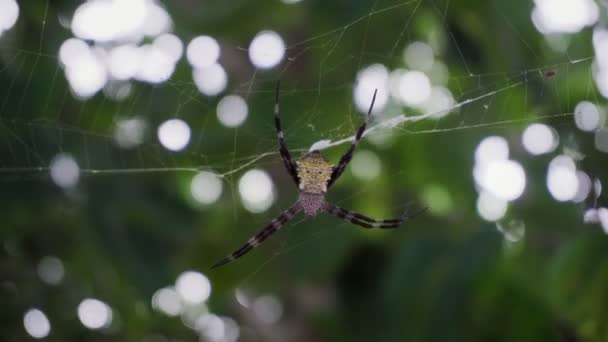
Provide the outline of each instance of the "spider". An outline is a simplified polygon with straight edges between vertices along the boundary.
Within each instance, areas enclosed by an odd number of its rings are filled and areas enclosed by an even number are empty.
[[[297,202],[273,220],[242,246],[227,257],[214,264],[211,268],[217,268],[243,256],[279,230],[297,214],[302,210],[307,217],[313,217],[322,212],[338,217],[350,223],[367,228],[397,228],[400,224],[426,210],[426,208],[413,215],[408,216],[406,211],[401,217],[392,219],[374,219],[350,210],[339,207],[326,201],[325,196],[326,192],[342,174],[352,158],[354,151],[364,132],[371,115],[376,96],[377,89],[374,93],[365,121],[358,130],[350,147],[340,160],[337,166],[332,165],[324,158],[319,150],[314,150],[294,162],[286,145],[281,125],[279,113],[279,97],[280,81],[276,85],[274,114],[276,130],[279,143],[279,149],[285,168],[297,186],[299,193],[299,198]]]

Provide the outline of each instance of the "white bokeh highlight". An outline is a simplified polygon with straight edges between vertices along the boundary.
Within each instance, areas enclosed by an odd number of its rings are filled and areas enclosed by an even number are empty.
[[[491,213],[500,213],[498,209],[503,207],[501,203],[516,200],[523,194],[526,186],[526,175],[522,166],[519,162],[509,159],[509,147],[507,141],[503,137],[497,136],[490,136],[485,138],[480,142],[475,151],[475,164],[473,168],[473,174],[476,184],[481,190],[480,197],[478,203],[478,210],[481,216],[490,221],[493,221],[495,216]],[[506,210],[506,203],[503,208]],[[497,209],[492,212],[492,208]]]
[[[163,146],[169,150],[174,151],[180,151],[184,149],[190,141],[191,133],[190,128],[187,123],[180,119],[171,119],[166,121],[159,126],[157,134],[160,142]]]
[[[520,197],[525,189],[526,181],[526,176],[523,168],[518,162],[511,160],[495,160],[482,167],[481,174],[477,180],[479,185],[491,194],[496,197],[503,200],[510,201],[514,200]]]
[[[176,64],[183,54],[183,43],[178,37],[168,32],[172,29],[172,21],[168,13],[156,0],[89,0],[78,6],[69,26],[75,37],[67,39],[60,48],[59,56],[65,71],[66,77],[74,94],[82,100],[92,97],[114,81],[124,81],[135,80],[155,84],[167,81],[174,73]],[[123,99],[130,93],[123,93],[118,99]],[[116,99],[110,92],[109,98]]]
[[[0,37],[2,36],[3,32],[11,29],[16,23],[18,19],[19,15],[19,6],[15,0],[0,0]]]
[[[425,71],[429,71],[433,67],[434,59],[434,52],[432,48],[429,44],[422,42],[413,42],[406,47],[404,51],[404,58],[406,63],[409,68],[416,70]]]
[[[175,289],[181,298],[183,302],[192,305],[200,304],[208,299],[211,293],[211,285],[208,278],[200,272],[192,271],[187,271],[180,274],[177,279],[175,285]]]
[[[594,0],[534,0],[535,6],[532,11],[531,18],[538,31],[545,34],[560,33],[575,33],[581,30],[585,27],[595,24],[599,18],[599,8]]]
[[[75,159],[69,154],[65,153],[60,153],[53,158],[50,165],[50,174],[53,181],[59,186],[63,188],[68,189],[72,188],[77,185],[80,177],[80,168],[77,163]]]
[[[242,125],[245,121],[248,115],[248,107],[246,102],[241,96],[235,95],[229,95],[224,97],[218,102],[217,109],[217,117],[221,124],[227,127],[233,128]]]
[[[174,317],[180,314],[183,310],[183,304],[180,296],[177,292],[174,287],[166,287],[158,290],[153,294],[152,299],[152,307],[156,310],[161,312],[168,316]]]
[[[103,43],[130,41],[139,41],[145,37],[154,36],[169,31],[172,25],[172,21],[165,9],[159,6],[156,1],[148,0],[90,0],[80,5],[76,10],[72,19],[71,27],[74,35],[82,39]]]
[[[110,75],[117,80],[127,80],[134,77],[137,73],[139,66],[141,55],[140,57],[140,52],[137,46],[133,44],[124,44],[111,49],[108,54],[107,59],[107,65]]]
[[[597,130],[603,123],[604,119],[603,114],[598,107],[594,103],[587,101],[580,101],[576,106],[574,112],[574,117],[576,126],[581,130],[589,132]]]
[[[249,46],[249,57],[253,65],[261,69],[269,69],[274,67],[280,63],[284,57],[286,48],[283,40],[279,34],[273,31],[262,31],[255,36]]]
[[[601,128],[595,132],[594,141],[595,146],[597,150],[602,151],[600,152],[608,153],[608,128]]]
[[[62,262],[59,258],[52,256],[44,256],[39,262],[37,266],[37,273],[40,279],[45,283],[51,285],[59,285],[62,281],[65,274],[65,270]]]
[[[594,29],[593,36],[593,44],[595,55],[593,73],[594,78],[599,91],[605,98],[608,98],[608,30],[599,25]]]
[[[477,202],[477,211],[481,218],[487,221],[492,222],[498,221],[504,217],[507,211],[508,207],[508,202],[504,200],[498,198],[487,192],[483,191],[479,194]]]
[[[275,296],[269,295],[265,295],[259,297],[254,300],[252,307],[253,310],[259,320],[266,324],[273,324],[279,321],[283,313],[283,306],[279,299]]]
[[[208,36],[197,36],[188,45],[186,54],[188,62],[195,68],[202,68],[209,67],[218,62],[221,52],[219,43],[212,37]]]
[[[578,179],[578,183],[577,192],[572,199],[573,202],[580,203],[584,202],[588,197],[591,192],[592,188],[592,183],[590,178],[584,171],[577,170],[576,173]]]
[[[95,330],[107,327],[112,323],[112,310],[107,304],[97,299],[91,298],[87,298],[80,302],[77,309],[78,318],[85,327],[90,329]]]
[[[223,189],[222,179],[215,173],[206,171],[202,171],[192,178],[190,188],[192,196],[195,200],[204,205],[209,205],[215,203],[221,196]]]
[[[456,103],[452,93],[448,88],[441,86],[432,86],[430,97],[421,106],[425,114],[432,114],[429,118],[436,119],[440,119],[446,116],[453,110]]]
[[[126,149],[130,149],[138,146],[143,143],[146,127],[146,122],[142,118],[138,117],[131,117],[133,118],[121,119],[117,120],[116,125],[114,131],[114,138],[117,144],[121,147]]]
[[[203,68],[195,68],[193,71],[193,79],[196,86],[203,95],[210,96],[215,96],[222,92],[226,87],[228,80],[227,74],[223,67],[217,63]]]
[[[184,45],[180,38],[173,34],[169,33],[165,33],[160,35],[154,39],[153,45],[161,51],[165,53],[173,62],[173,63],[177,63],[182,56],[183,55]]]
[[[389,75],[388,69],[383,64],[372,64],[359,71],[357,74],[355,86],[353,92],[354,101],[358,111],[362,113],[367,113],[371,105],[374,93],[377,89],[377,94],[372,113],[378,113],[382,111],[387,104],[389,97],[388,85]]]
[[[406,71],[401,74],[398,80],[398,98],[404,105],[414,107],[422,105],[430,98],[432,91],[431,83],[429,77],[424,72],[418,71]]]
[[[37,339],[41,339],[47,337],[51,330],[51,326],[49,321],[46,315],[40,309],[32,308],[27,311],[24,315],[23,320],[23,324],[26,331],[30,336]]]
[[[535,123],[528,126],[524,131],[522,135],[522,144],[529,153],[533,155],[539,155],[551,152],[558,146],[558,136],[552,128],[544,124]]]
[[[608,209],[602,207],[597,210],[597,213],[598,219],[604,231],[604,232],[608,234]]]
[[[381,171],[381,161],[379,157],[373,152],[366,150],[358,150],[354,156],[352,160],[350,165],[350,169],[353,175],[357,178],[363,180],[371,180],[379,176]]]
[[[483,139],[478,145],[475,151],[475,162],[478,164],[485,164],[491,162],[491,161],[508,159],[509,155],[509,149],[507,141],[503,137],[497,136],[490,136]]]
[[[240,178],[238,187],[242,202],[245,208],[250,212],[257,213],[263,212],[270,208],[275,199],[274,190],[274,185],[268,173],[262,170],[257,169],[253,169],[248,171]]]
[[[564,155],[559,155],[552,160],[549,165],[547,177],[547,187],[552,196],[558,201],[569,201],[574,199],[578,191],[579,181],[575,164],[571,157]]]
[[[88,98],[94,95],[105,86],[109,76],[99,51],[94,50],[87,48],[87,49],[67,58],[70,62],[66,66],[65,71],[66,77],[74,94],[81,98]]]
[[[162,46],[152,45],[144,45],[139,48],[140,54],[139,67],[134,78],[137,80],[153,84],[159,84],[168,80],[172,75],[175,69],[175,64],[176,62],[171,54],[164,50]]]

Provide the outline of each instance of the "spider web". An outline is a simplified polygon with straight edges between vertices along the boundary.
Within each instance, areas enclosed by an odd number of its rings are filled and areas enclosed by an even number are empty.
[[[581,97],[600,103],[591,71],[594,57],[589,49],[578,48],[588,43],[571,42],[568,52],[546,56],[531,43],[543,35],[517,29],[521,18],[516,18],[496,6],[497,26],[510,34],[510,43],[518,46],[537,63],[520,66],[516,62],[481,67],[458,23],[448,21],[451,13],[450,1],[376,1],[359,15],[346,18],[336,27],[319,31],[308,26],[306,32],[286,36],[287,58],[273,72],[245,71],[230,81],[227,91],[244,96],[251,108],[267,108],[266,112],[249,113],[251,117],[268,117],[265,125],[246,125],[237,129],[224,129],[219,134],[215,114],[216,98],[201,96],[193,82],[182,74],[189,74],[189,66],[181,62],[174,78],[154,87],[137,83],[133,84],[128,97],[119,101],[100,95],[88,100],[76,100],[67,83],[57,54],[62,37],[70,31],[62,27],[51,3],[47,0],[37,27],[28,27],[24,34],[39,36],[37,46],[23,46],[19,39],[5,33],[0,50],[0,136],[1,142],[0,178],[4,184],[34,180],[51,184],[49,164],[60,153],[70,153],[79,164],[83,183],[94,177],[140,177],[146,174],[161,174],[185,182],[201,170],[210,170],[220,175],[228,187],[234,223],[240,206],[237,187],[238,177],[247,169],[280,167],[272,117],[274,79],[283,79],[282,98],[283,125],[289,146],[296,155],[309,150],[312,145],[337,157],[350,141],[362,118],[351,98],[357,72],[374,63],[380,63],[392,69],[405,68],[402,56],[404,47],[412,41],[426,39],[415,25],[428,16],[437,16],[445,36],[445,50],[437,58],[450,61],[447,86],[455,101],[439,112],[426,112],[402,106],[390,105],[374,117],[363,140],[406,139],[403,147],[406,151],[423,136],[461,138],[460,131],[474,137],[497,134],[518,134],[528,123],[539,122],[574,129],[573,108]],[[304,220],[294,220],[279,247],[269,245],[270,254],[261,265],[239,281],[245,287],[268,264],[296,249],[308,248],[324,239],[336,244],[344,234],[352,234],[352,228],[341,222],[331,224],[333,229],[317,229],[300,236]],[[174,116],[190,122],[193,134],[186,152],[172,153],[158,143],[154,132],[159,123]],[[146,117],[149,130],[142,144],[131,149],[117,147],[114,134],[116,121],[134,115]],[[248,231],[252,233],[281,211],[282,200],[267,213],[259,216]],[[247,40],[237,40],[236,44],[221,47],[230,54],[247,55]],[[363,185],[357,190],[339,199],[338,203],[367,194],[370,186]],[[404,176],[408,170],[390,169],[384,174],[390,179]],[[302,71],[313,59],[318,74],[305,76]],[[398,212],[405,202],[387,206],[387,212]],[[390,31],[377,31],[386,27],[384,21],[395,21]],[[587,84],[585,94],[577,93],[581,82]],[[186,41],[198,33],[191,32],[181,37]]]

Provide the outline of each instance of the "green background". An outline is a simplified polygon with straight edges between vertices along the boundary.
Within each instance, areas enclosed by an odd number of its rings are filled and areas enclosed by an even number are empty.
[[[596,91],[591,71],[593,52],[590,28],[569,36],[567,53],[553,51],[531,22],[532,1],[305,1],[291,6],[278,1],[173,1],[164,3],[174,21],[174,33],[186,42],[200,34],[212,35],[222,44],[221,62],[230,77],[227,91],[247,98],[250,117],[240,129],[224,128],[215,117],[218,98],[201,96],[192,82],[190,66],[182,59],[170,81],[156,87],[135,82],[132,96],[118,103],[100,94],[83,102],[72,97],[56,54],[62,42],[72,35],[58,20],[71,16],[78,2],[48,1],[20,1],[21,13],[16,27],[0,39],[0,123],[0,341],[27,341],[22,315],[33,306],[44,311],[52,325],[48,341],[195,341],[199,337],[177,317],[168,317],[152,309],[151,298],[156,289],[172,285],[181,272],[195,269],[210,278],[212,289],[208,311],[234,319],[240,325],[242,341],[605,341],[608,337],[608,239],[599,226],[582,224],[583,205],[556,202],[545,187],[548,161],[564,150],[580,152],[579,168],[604,180],[607,157],[594,149],[593,135],[576,129],[572,113],[577,102],[586,99],[605,106],[605,100]],[[395,217],[409,202],[430,210],[395,231],[367,231],[326,215],[310,220],[296,219],[268,242],[238,261],[211,272],[210,267],[295,201],[297,192],[279,159],[272,118],[274,80],[282,79],[282,116],[288,144],[297,158],[317,140],[344,138],[354,134],[362,119],[353,106],[352,91],[358,70],[378,62],[392,69],[404,67],[403,48],[412,41],[434,41],[440,48],[436,55],[449,69],[448,87],[458,102],[484,95],[483,99],[465,104],[442,120],[426,120],[385,130],[391,143],[378,147],[365,138],[359,148],[374,151],[382,162],[381,175],[370,181],[358,181],[348,170],[328,195],[331,201],[374,217]],[[516,243],[506,241],[494,224],[480,219],[476,209],[477,192],[472,174],[475,146],[488,135],[500,135],[510,141],[511,157],[523,163],[528,178],[524,196],[511,204],[503,223],[523,222],[526,235]],[[252,214],[243,209],[238,196],[238,178],[252,167],[269,171],[277,190],[277,201],[266,213]],[[257,31],[273,29],[287,42],[287,60],[271,71],[256,71],[247,60],[247,46]],[[256,296],[272,293],[283,305],[283,317],[272,325],[257,325],[248,320],[252,313],[235,302],[236,287]],[[549,155],[531,157],[520,144],[522,130],[531,122],[543,122],[555,128],[561,137],[558,149]],[[170,153],[158,145],[154,127],[171,117],[182,117],[193,129],[193,138],[186,152]],[[196,170],[211,170],[224,175],[224,193],[217,203],[203,208],[190,197],[190,182]],[[115,120],[134,115],[145,117],[150,127],[143,147],[124,151],[114,144],[112,134]],[[60,152],[72,153],[83,171],[78,188],[68,192],[55,185],[44,168]],[[101,331],[89,331],[78,321],[76,306],[84,297],[100,298],[114,310],[113,326]],[[42,283],[35,270],[41,258],[50,254],[63,260],[66,276],[57,287]],[[347,144],[323,152],[336,162]],[[415,114],[410,108],[392,108],[389,112]],[[557,72],[552,78],[543,77],[548,69]]]

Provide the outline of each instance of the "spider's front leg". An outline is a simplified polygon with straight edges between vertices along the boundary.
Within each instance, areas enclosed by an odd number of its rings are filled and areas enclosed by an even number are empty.
[[[291,156],[285,142],[284,133],[281,127],[280,117],[279,110],[279,99],[280,81],[277,81],[275,96],[275,106],[274,110],[275,122],[275,126],[279,142],[280,152],[282,159],[287,171],[293,179],[296,185],[300,184],[299,183],[296,164],[292,161]]]
[[[347,151],[341,158],[337,166],[334,168],[327,186],[329,188],[341,175],[351,160],[353,156],[354,151],[358,143],[362,137],[365,131],[367,124],[370,119],[372,110],[376,99],[377,89],[374,92],[371,104],[368,111],[364,122],[358,130],[352,143],[350,147]]]

